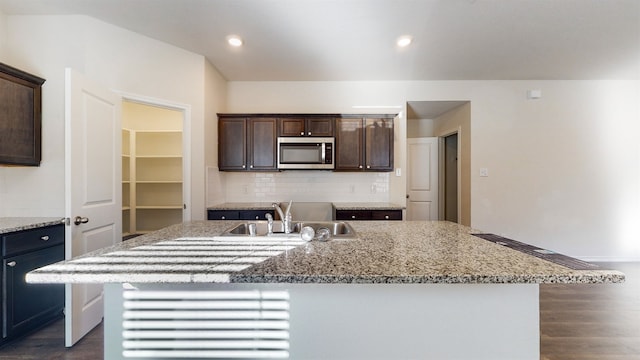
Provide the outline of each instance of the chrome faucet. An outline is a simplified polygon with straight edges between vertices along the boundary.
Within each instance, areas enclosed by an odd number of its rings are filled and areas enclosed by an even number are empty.
[[[292,232],[292,216],[290,210],[291,210],[292,200],[291,200],[288,205],[285,212],[283,214],[283,211],[278,203],[272,203],[272,205],[277,212],[282,222],[283,228],[285,233],[288,234]]]
[[[268,222],[267,227],[267,235],[272,235],[273,233],[273,218],[271,214],[272,213],[266,213],[265,216]]]

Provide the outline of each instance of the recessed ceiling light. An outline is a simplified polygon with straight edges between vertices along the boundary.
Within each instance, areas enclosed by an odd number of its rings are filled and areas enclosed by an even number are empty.
[[[243,40],[238,36],[235,35],[231,35],[227,37],[227,41],[231,46],[238,47],[242,46],[243,42]]]
[[[402,36],[398,38],[397,43],[398,46],[401,47],[405,47],[411,44],[412,40],[412,37],[407,35],[406,36]]]

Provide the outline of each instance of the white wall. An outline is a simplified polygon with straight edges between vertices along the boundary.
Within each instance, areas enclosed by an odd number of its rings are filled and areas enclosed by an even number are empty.
[[[192,217],[199,220],[205,218],[205,177],[204,146],[206,134],[204,122],[205,98],[205,84],[216,80],[211,76],[205,76],[205,59],[201,56],[105,23],[83,16],[7,16],[7,60],[14,66],[47,79],[43,87],[43,158],[41,167],[31,168],[0,168],[0,193],[3,201],[0,205],[0,216],[64,216],[64,67],[72,67],[92,79],[116,91],[189,106],[191,111],[192,173]]]
[[[205,134],[207,134],[207,141],[205,141],[206,189],[206,205],[208,206],[225,202],[225,185],[217,167],[218,161],[218,144],[217,113],[225,112],[227,99],[226,95],[227,91],[227,82],[213,66],[210,62],[206,61],[205,68],[205,75],[207,80],[205,84]]]
[[[434,119],[407,119],[407,138],[411,138],[430,137],[434,136]]]
[[[7,31],[6,22],[7,21],[6,17],[3,12],[0,11],[0,62],[5,62],[6,64],[6,35]]]
[[[402,105],[407,101],[469,100],[471,104],[471,225],[481,230],[503,235],[575,256],[591,259],[640,259],[640,244],[633,230],[639,217],[640,179],[638,141],[640,112],[638,108],[639,81],[416,81],[412,82],[229,82],[228,112],[341,112],[354,113],[353,105]],[[389,179],[389,201],[404,203],[405,180],[391,175]],[[405,168],[406,131],[396,129],[396,167]],[[542,99],[526,100],[527,89],[541,89]],[[477,171],[481,166],[489,169],[489,177],[480,178]],[[403,114],[398,124],[403,130],[407,123]]]

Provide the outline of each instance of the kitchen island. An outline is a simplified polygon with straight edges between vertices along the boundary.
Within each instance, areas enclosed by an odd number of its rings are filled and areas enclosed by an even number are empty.
[[[255,358],[328,359],[450,358],[463,359],[539,359],[539,326],[538,285],[542,283],[615,283],[624,281],[624,273],[604,269],[574,270],[472,235],[481,232],[450,222],[350,221],[358,236],[354,239],[323,242],[281,241],[237,241],[216,237],[239,221],[199,221],[172,226],[78,258],[48,266],[28,274],[27,281],[49,283],[105,283],[105,358],[149,357]]]

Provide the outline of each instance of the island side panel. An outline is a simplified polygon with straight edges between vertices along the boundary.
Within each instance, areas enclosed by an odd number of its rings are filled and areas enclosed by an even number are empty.
[[[184,291],[240,291],[244,290],[277,291],[285,290],[289,293],[290,331],[289,359],[334,359],[445,358],[468,359],[539,359],[539,308],[538,285],[534,284],[145,284],[141,290]],[[105,358],[122,359],[121,331],[122,315],[122,284],[106,285],[105,318]]]
[[[539,308],[538,285],[458,284],[330,284],[290,286],[291,304],[291,359],[390,359],[394,358],[449,359],[539,359]]]

